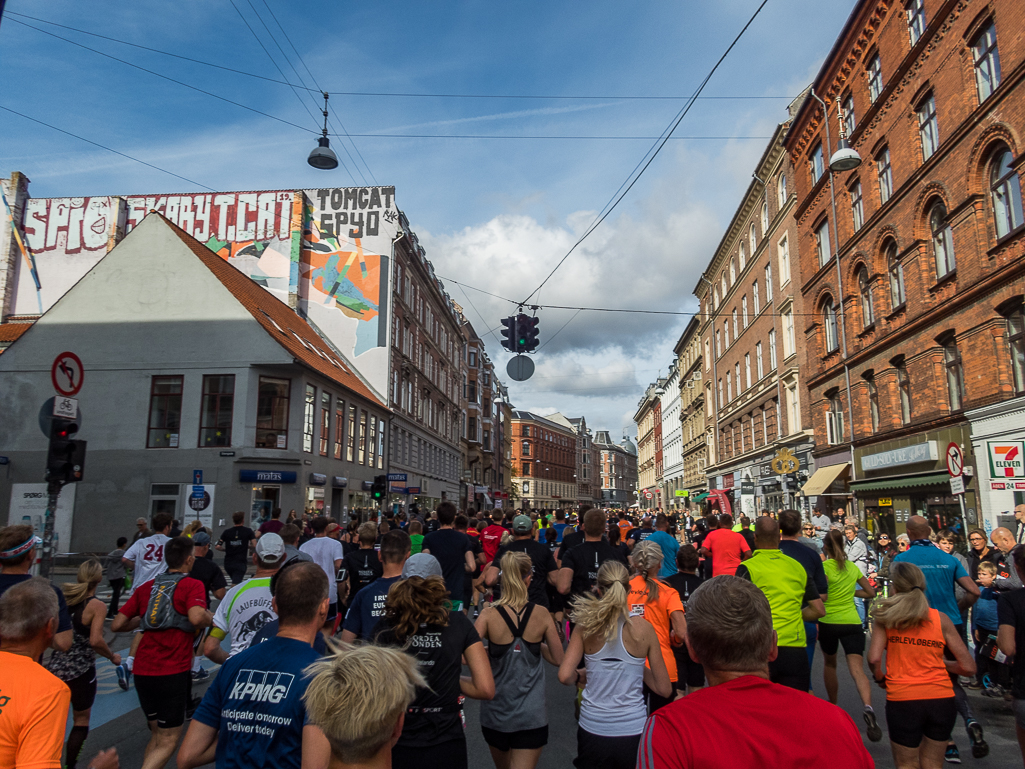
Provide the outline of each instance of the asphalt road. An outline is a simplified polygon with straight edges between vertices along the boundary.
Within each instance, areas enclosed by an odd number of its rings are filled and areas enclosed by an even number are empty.
[[[135,769],[141,765],[148,734],[144,718],[139,710],[133,687],[129,692],[122,692],[117,686],[112,667],[106,660],[98,660],[99,692],[93,715],[93,726],[82,754],[86,760],[103,748],[118,747],[122,768]],[[976,692],[968,692],[977,718],[984,727],[991,754],[985,759],[973,759],[963,723],[959,722],[953,735],[961,750],[963,764],[1005,769],[1021,765],[1022,761],[1015,736],[1013,719],[1009,703],[984,697]],[[546,666],[549,725],[549,744],[542,755],[539,766],[543,769],[565,769],[571,766],[576,752],[576,724],[573,714],[573,688],[559,685],[554,668]],[[477,702],[469,701],[465,709],[470,767],[489,769],[493,766],[489,751],[481,736],[478,717],[479,709]],[[864,742],[879,768],[894,766],[885,729],[885,693],[873,685],[873,703],[884,731],[883,741],[876,743]],[[848,711],[864,734],[860,701],[842,659],[840,665],[840,706]],[[817,696],[824,697],[821,654],[817,654],[813,674],[813,687]],[[128,646],[128,635],[121,635],[114,642],[115,651]],[[797,730],[815,728],[813,724],[788,724],[784,721],[782,727]],[[208,683],[196,686],[196,694],[202,694]],[[166,766],[176,767],[173,758]]]

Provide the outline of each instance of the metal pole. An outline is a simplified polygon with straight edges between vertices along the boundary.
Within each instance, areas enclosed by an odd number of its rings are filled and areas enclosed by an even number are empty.
[[[60,483],[52,481],[47,485],[48,500],[44,518],[43,541],[43,549],[40,567],[40,575],[49,580],[52,574],[54,558],[54,539],[55,519],[59,496],[62,487]]]

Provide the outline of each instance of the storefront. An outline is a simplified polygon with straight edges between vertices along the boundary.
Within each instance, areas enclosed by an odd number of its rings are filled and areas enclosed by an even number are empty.
[[[902,439],[854,449],[858,479],[849,484],[855,496],[858,511],[870,532],[885,531],[892,537],[904,532],[908,518],[912,515],[926,517],[935,531],[949,528],[963,534],[961,502],[952,492],[950,478],[946,468],[946,450],[949,444],[969,445],[967,423]],[[978,524],[978,497],[968,464],[965,475],[964,514],[969,528]]]
[[[734,467],[726,468],[731,471],[709,477],[709,489],[727,491],[730,496],[730,501],[735,515],[746,515],[753,520],[764,510],[776,510],[798,506],[798,492],[800,478],[807,477],[812,445],[808,443],[795,446],[775,448]]]
[[[1016,505],[1025,504],[1025,462],[1022,457],[1025,450],[1025,397],[1020,397],[966,413],[970,425],[972,446],[981,505],[981,523],[988,535],[997,526],[1004,526],[1014,530],[1013,511]]]

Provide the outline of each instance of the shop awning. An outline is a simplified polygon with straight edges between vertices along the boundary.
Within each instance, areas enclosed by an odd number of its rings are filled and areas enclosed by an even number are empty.
[[[818,468],[801,489],[802,493],[807,496],[817,496],[825,493],[835,480],[847,471],[849,467],[849,463],[843,463],[839,464]]]
[[[857,482],[851,483],[851,488],[856,491],[876,491],[919,487],[932,486],[948,486],[950,476],[946,473],[933,473],[925,475]]]
[[[691,498],[694,502],[701,502],[709,496],[709,492],[703,492]]]

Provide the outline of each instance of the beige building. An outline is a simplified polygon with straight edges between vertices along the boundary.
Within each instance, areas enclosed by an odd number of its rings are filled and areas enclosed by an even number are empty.
[[[662,428],[661,417],[661,380],[648,386],[635,414],[634,421],[637,426],[637,461],[639,504],[642,509],[652,509],[663,506],[661,483],[661,436]]]
[[[683,475],[681,489],[686,492],[685,506],[692,507],[696,496],[708,490],[706,471],[708,460],[708,447],[705,429],[705,392],[703,384],[700,326],[700,319],[696,317],[691,320],[674,348],[679,376],[680,419],[682,432]]]

